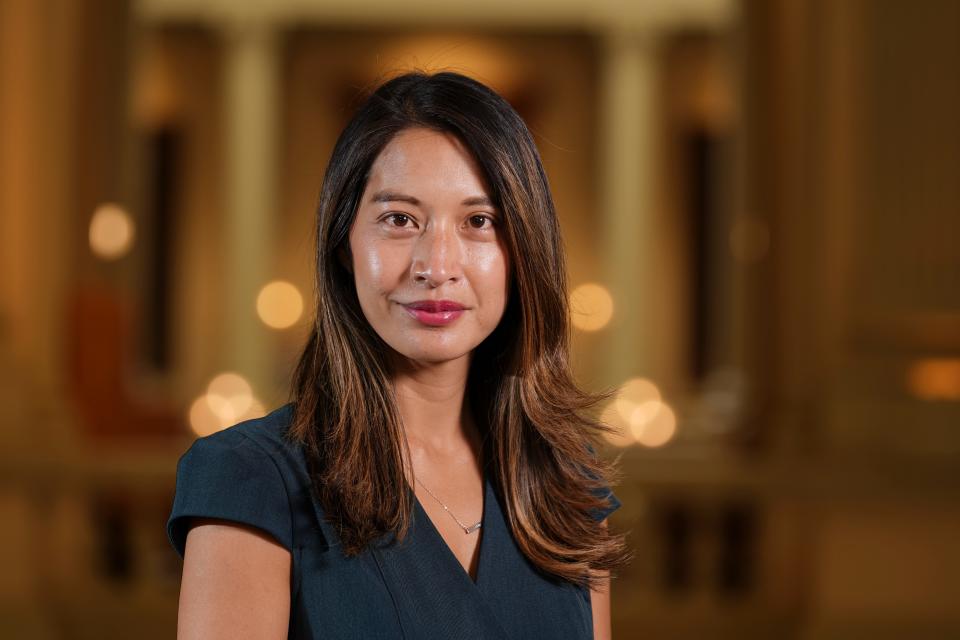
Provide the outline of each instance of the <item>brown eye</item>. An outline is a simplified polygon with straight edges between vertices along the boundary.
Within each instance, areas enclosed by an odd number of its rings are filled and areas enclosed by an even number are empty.
[[[400,228],[404,228],[406,226],[406,222],[410,221],[410,217],[405,214],[398,213],[386,216],[385,220],[392,220],[396,221],[390,225]]]
[[[489,221],[493,227],[493,220],[489,216],[481,215],[475,215],[470,217],[470,221],[472,226],[477,229],[483,229],[485,221]]]

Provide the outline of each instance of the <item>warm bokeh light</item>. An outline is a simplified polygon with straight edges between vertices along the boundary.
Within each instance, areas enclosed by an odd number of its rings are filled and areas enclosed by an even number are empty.
[[[301,317],[303,310],[303,299],[298,289],[292,283],[277,280],[265,285],[261,290],[257,299],[257,312],[262,321],[271,328],[278,329],[284,329],[293,326]]]
[[[197,435],[206,436],[242,421],[264,415],[265,410],[262,404],[254,397],[249,382],[237,373],[226,372],[218,375],[211,380],[205,394],[195,399],[189,411],[190,426]]]
[[[96,208],[91,218],[88,231],[90,247],[94,254],[105,260],[114,260],[124,256],[129,252],[133,245],[135,230],[134,222],[128,212],[118,205],[113,203],[104,203]]]
[[[652,448],[660,447],[672,440],[676,432],[676,419],[674,411],[667,404],[660,401],[651,401],[639,407],[635,410],[630,422],[631,433],[638,443],[644,446]]]
[[[219,418],[208,403],[206,394],[194,399],[189,411],[189,422],[192,430],[199,436],[207,436],[223,428]]]
[[[648,403],[660,401],[661,395],[656,385],[646,378],[631,378],[620,386],[615,402],[619,415],[629,424],[631,420],[639,419],[636,410],[641,407],[648,406]]]
[[[659,447],[670,441],[676,432],[676,420],[672,409],[662,401],[660,391],[654,383],[645,378],[631,378],[621,385],[615,398],[605,407],[600,420],[618,430],[615,434],[605,434],[606,439],[616,447],[625,447],[637,443],[650,447]]]
[[[239,374],[228,372],[220,374],[211,380],[208,386],[207,393],[208,403],[216,415],[226,422],[235,421],[247,411],[253,400],[251,385]]]
[[[906,377],[906,383],[909,390],[916,397],[929,401],[960,401],[960,358],[929,358],[916,361],[909,367]]]
[[[605,327],[611,320],[614,309],[613,299],[607,288],[595,283],[586,283],[575,288],[570,296],[571,319],[574,327],[583,331],[596,331]]]
[[[661,401],[657,400],[650,400],[635,406],[628,419],[628,423],[632,434],[637,441],[641,441],[641,435],[647,427],[653,420],[657,416],[663,405]]]

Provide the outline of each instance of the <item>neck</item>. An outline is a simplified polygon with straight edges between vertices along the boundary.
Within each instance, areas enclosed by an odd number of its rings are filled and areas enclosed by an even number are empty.
[[[465,391],[471,358],[467,356],[438,364],[415,362],[405,359],[396,363],[392,379],[405,432],[410,446],[419,446],[438,453],[450,452],[474,442],[474,427]]]

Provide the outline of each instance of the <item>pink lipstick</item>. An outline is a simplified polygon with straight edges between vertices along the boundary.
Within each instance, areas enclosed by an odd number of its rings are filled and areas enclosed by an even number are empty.
[[[453,322],[462,315],[466,308],[463,304],[448,300],[422,300],[412,303],[403,305],[409,314],[424,324],[431,326],[444,326]]]

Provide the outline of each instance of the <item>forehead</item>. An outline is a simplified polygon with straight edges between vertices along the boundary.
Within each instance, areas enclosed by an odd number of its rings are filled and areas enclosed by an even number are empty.
[[[486,194],[486,182],[481,168],[472,153],[456,135],[419,127],[402,130],[393,137],[375,159],[371,167],[367,190],[383,187],[399,186],[461,191],[465,189]]]

